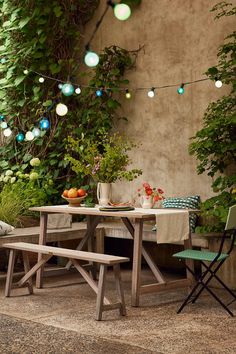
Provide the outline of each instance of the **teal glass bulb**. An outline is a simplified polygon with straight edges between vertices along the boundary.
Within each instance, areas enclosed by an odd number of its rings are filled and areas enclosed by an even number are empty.
[[[66,96],[70,96],[74,93],[74,89],[73,85],[72,85],[68,83],[63,85],[61,90],[64,95]]]
[[[49,129],[50,125],[50,123],[48,119],[47,118],[43,118],[39,123],[40,125],[40,129],[45,130]]]
[[[177,94],[183,95],[184,93],[184,89],[181,85],[181,87],[179,87],[177,91],[179,93]]]
[[[21,132],[17,134],[16,138],[17,142],[23,142],[25,138],[24,134]]]

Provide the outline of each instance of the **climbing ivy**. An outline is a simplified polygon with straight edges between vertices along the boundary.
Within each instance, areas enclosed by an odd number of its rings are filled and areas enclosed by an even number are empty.
[[[224,96],[215,102],[210,103],[203,117],[203,128],[196,133],[190,146],[190,153],[195,155],[199,162],[197,168],[199,174],[206,172],[213,180],[212,186],[213,190],[217,195],[205,201],[202,205],[202,210],[206,216],[214,216],[216,220],[215,224],[204,227],[201,231],[216,231],[224,229],[229,207],[236,203],[236,139],[236,62],[236,33],[235,31],[226,37],[224,43],[219,47],[218,56],[218,65],[209,68],[206,74],[213,80],[219,79],[225,84],[229,85],[230,90],[229,94]],[[236,16],[236,8],[229,3],[225,2],[219,2],[212,10],[217,12],[216,20],[224,16]]]
[[[77,185],[82,182],[73,174],[64,158],[66,139],[67,135],[75,136],[83,134],[92,138],[96,139],[97,131],[102,128],[109,130],[112,126],[113,120],[118,118],[116,111],[120,104],[116,97],[115,86],[126,85],[128,81],[122,79],[125,69],[133,67],[132,53],[115,46],[104,49],[100,56],[100,62],[96,69],[90,71],[90,76],[85,79],[85,74],[81,70],[81,57],[83,53],[81,34],[83,24],[90,19],[99,2],[98,0],[54,0],[47,5],[44,0],[0,0],[0,56],[3,60],[0,66],[0,114],[5,115],[8,123],[14,134],[9,138],[4,138],[3,144],[0,150],[0,173],[9,169],[15,172],[27,174],[31,168],[29,161],[34,157],[39,157],[41,161],[39,173],[41,177],[42,186],[47,192],[51,202],[55,202],[59,195],[58,191],[76,182]],[[39,76],[35,72],[54,77],[58,80],[76,82],[87,79],[89,88],[82,90],[81,95],[74,95],[70,97],[62,97],[56,81],[46,79],[43,84],[38,83]],[[15,139],[17,132],[31,130],[38,125],[43,115],[50,119],[51,128],[34,141],[30,142],[17,143]],[[55,100],[60,100],[68,106],[70,112],[64,117],[58,117],[55,113]],[[100,87],[104,90],[102,97],[96,97],[95,92],[95,87]],[[114,90],[106,90],[108,86]],[[28,69],[28,75],[23,72]]]

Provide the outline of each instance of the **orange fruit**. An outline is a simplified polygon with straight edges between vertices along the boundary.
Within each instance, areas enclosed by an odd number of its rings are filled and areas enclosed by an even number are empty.
[[[75,188],[71,188],[70,190],[69,188],[68,194],[68,198],[76,198],[77,196],[77,189]]]
[[[77,190],[77,195],[78,197],[82,197],[86,195],[86,191],[83,189],[81,188]]]
[[[67,198],[68,196],[68,190],[64,190],[63,192],[63,196]]]

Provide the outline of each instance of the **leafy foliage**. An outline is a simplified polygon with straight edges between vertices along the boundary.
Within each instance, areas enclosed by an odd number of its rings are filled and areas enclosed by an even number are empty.
[[[90,139],[96,139],[98,129],[103,128],[108,131],[111,127],[113,119],[120,119],[115,113],[120,104],[113,96],[114,92],[104,92],[103,97],[96,97],[94,87],[115,87],[128,82],[122,80],[125,69],[133,67],[133,60],[128,51],[116,47],[106,48],[101,55],[98,67],[90,72],[88,87],[82,94],[69,97],[61,96],[57,81],[47,80],[41,85],[38,80],[39,76],[35,72],[50,76],[63,81],[77,81],[84,77],[84,73],[78,73],[78,59],[81,55],[80,40],[80,31],[84,22],[90,19],[99,1],[83,0],[53,0],[49,5],[42,0],[28,0],[24,1],[14,0],[0,0],[0,57],[6,59],[6,63],[0,64],[0,113],[5,115],[14,135],[10,138],[4,138],[3,145],[0,149],[0,173],[9,169],[27,174],[31,169],[29,162],[33,157],[39,157],[41,161],[40,170],[40,187],[47,189],[49,203],[58,203],[59,193],[55,193],[55,189],[60,192],[71,185],[81,183],[71,169],[64,157],[66,139],[68,132],[75,137],[83,134]],[[14,138],[18,132],[32,130],[39,122],[43,116],[49,117],[51,129],[32,142],[17,143]],[[55,109],[56,101],[63,101],[69,108],[68,114],[64,118],[56,116]],[[53,189],[48,184],[52,179],[54,184]],[[28,75],[23,74],[25,69],[29,71]]]
[[[111,183],[121,179],[125,179],[131,181],[143,172],[138,169],[127,170],[127,167],[131,162],[127,153],[136,145],[118,134],[114,134],[110,136],[107,133],[101,132],[101,135],[97,141],[86,139],[84,139],[84,136],[78,139],[68,138],[68,153],[66,156],[66,160],[70,162],[74,171],[78,174],[91,177],[95,181]]]
[[[212,187],[214,192],[221,192],[216,196],[211,198],[203,203],[202,209],[205,214],[215,216],[218,222],[214,228],[220,231],[224,226],[229,206],[234,205],[236,200],[234,191],[236,183],[236,94],[236,32],[234,32],[225,38],[225,43],[219,48],[218,55],[218,65],[208,69],[207,74],[212,80],[219,79],[224,83],[231,86],[231,92],[215,102],[210,103],[204,115],[203,122],[203,128],[196,133],[189,147],[190,154],[195,155],[199,161],[197,168],[199,174],[206,172],[213,180]],[[211,11],[219,11],[216,17],[217,20],[223,16],[236,16],[236,7],[232,7],[232,4],[221,2],[214,7]],[[207,231],[210,230],[208,226]]]

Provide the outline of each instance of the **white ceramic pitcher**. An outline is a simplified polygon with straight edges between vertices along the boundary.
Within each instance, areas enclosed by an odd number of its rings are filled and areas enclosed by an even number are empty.
[[[97,194],[98,204],[102,206],[107,206],[111,200],[111,183],[108,183],[98,182],[97,187]]]
[[[140,198],[140,203],[142,207],[143,208],[147,209],[151,209],[154,205],[154,201],[153,196],[149,196],[146,195],[142,196]]]

